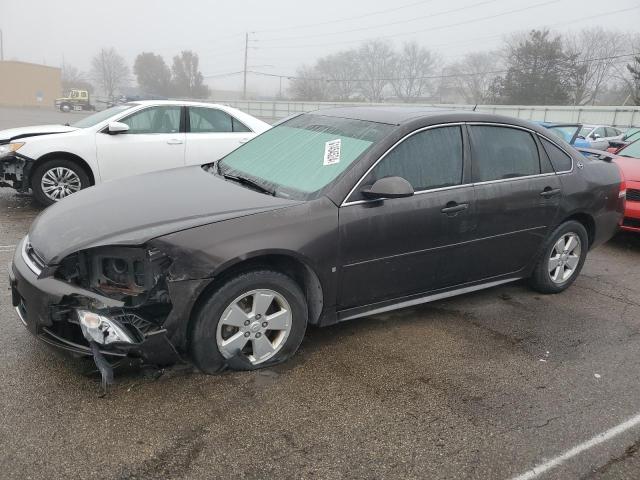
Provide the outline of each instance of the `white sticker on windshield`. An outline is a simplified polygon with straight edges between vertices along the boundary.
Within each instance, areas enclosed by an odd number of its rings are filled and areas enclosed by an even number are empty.
[[[341,139],[336,139],[325,143],[324,159],[323,164],[325,166],[336,164],[340,162],[341,150]]]

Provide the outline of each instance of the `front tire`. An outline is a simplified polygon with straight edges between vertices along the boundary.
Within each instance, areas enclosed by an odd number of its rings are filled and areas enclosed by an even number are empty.
[[[587,232],[584,226],[576,221],[567,221],[556,228],[547,241],[540,257],[535,267],[529,282],[532,288],[541,293],[552,294],[562,292],[572,284],[579,274],[586,259],[589,244]]]
[[[90,186],[90,181],[88,176],[84,169],[73,161],[62,158],[48,160],[36,166],[31,177],[31,186],[34,197],[38,203],[44,206],[48,206],[78,191]]]
[[[244,273],[232,278],[212,293],[196,314],[195,321],[190,333],[190,350],[193,361],[200,370],[208,374],[216,373],[228,368],[239,370],[253,370],[284,362],[296,352],[304,336],[308,319],[306,299],[298,284],[287,275],[272,270],[257,270]]]

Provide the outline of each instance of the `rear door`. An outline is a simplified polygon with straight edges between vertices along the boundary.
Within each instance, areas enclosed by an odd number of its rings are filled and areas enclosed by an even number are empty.
[[[535,136],[527,130],[508,126],[475,124],[468,126],[471,149],[473,176],[476,196],[477,240],[474,244],[475,258],[470,265],[475,280],[510,274],[516,274],[526,267],[537,252],[549,231],[555,223],[562,193],[560,180],[554,172],[546,156],[540,156],[541,146]]]
[[[129,131],[113,135],[103,131],[96,134],[96,149],[101,179],[104,181],[159,170],[174,168],[184,165],[185,151],[185,134],[181,127],[182,117],[182,107],[178,105],[164,105],[149,107],[135,112],[118,121],[129,125]]]
[[[186,149],[186,164],[191,165],[210,163],[221,158],[255,136],[249,128],[233,116],[226,112],[217,108],[189,106],[187,118]]]
[[[453,125],[428,129],[414,133],[394,147],[363,179],[341,207],[339,213],[339,223],[341,266],[339,305],[344,309],[434,290],[466,281],[468,263],[474,260],[468,254],[465,243],[472,238],[474,225],[474,192],[468,176],[467,159],[463,139],[463,125]],[[416,193],[412,197],[367,201],[359,192],[379,179],[388,176],[400,176],[411,183]]]

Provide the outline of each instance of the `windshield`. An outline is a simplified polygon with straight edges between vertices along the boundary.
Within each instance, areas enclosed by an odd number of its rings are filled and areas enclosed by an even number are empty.
[[[640,129],[633,129],[631,130],[626,132],[624,138],[623,136],[623,141],[634,141],[640,138]]]
[[[71,126],[79,128],[88,128],[94,126],[103,121],[117,114],[125,111],[135,106],[131,104],[125,104],[112,107],[107,109],[93,114],[78,121],[71,125]]]
[[[554,134],[564,140],[568,143],[572,143],[571,142],[578,128],[578,126],[569,125],[567,126],[552,126],[546,127]]]
[[[310,114],[304,114],[274,127],[228,155],[219,164],[220,174],[247,178],[272,191],[278,196],[306,200],[317,197],[321,191],[338,178],[359,157],[374,143],[389,133],[394,128],[389,125],[372,122]]]
[[[629,157],[640,158],[640,140],[638,140],[624,148],[617,154],[625,157]]]

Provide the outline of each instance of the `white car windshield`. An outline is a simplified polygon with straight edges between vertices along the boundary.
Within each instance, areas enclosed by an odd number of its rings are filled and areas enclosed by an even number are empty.
[[[105,120],[113,116],[123,112],[133,107],[133,104],[124,104],[122,105],[118,105],[99,112],[93,114],[74,123],[75,124],[70,125],[77,128],[87,128],[92,127]]]

